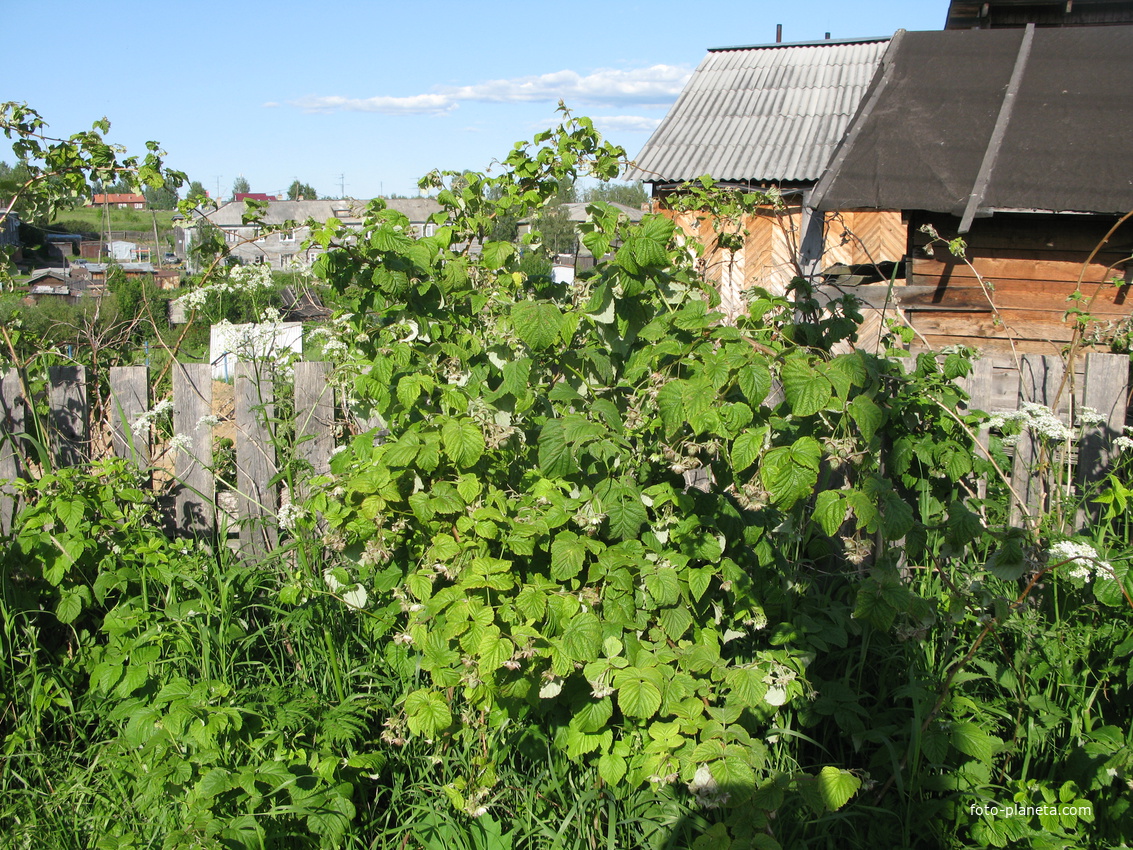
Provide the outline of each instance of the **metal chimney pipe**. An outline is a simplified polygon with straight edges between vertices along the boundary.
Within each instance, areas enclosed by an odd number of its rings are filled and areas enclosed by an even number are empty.
[[[776,44],[782,43],[782,32],[783,28],[782,24],[777,24],[776,35]]]

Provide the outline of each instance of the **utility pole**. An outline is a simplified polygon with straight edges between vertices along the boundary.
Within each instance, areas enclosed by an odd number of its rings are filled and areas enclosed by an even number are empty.
[[[344,178],[344,174],[339,174],[340,184],[340,199],[345,199]]]

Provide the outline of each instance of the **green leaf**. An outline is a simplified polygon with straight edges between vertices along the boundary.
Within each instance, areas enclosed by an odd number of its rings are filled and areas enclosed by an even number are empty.
[[[587,662],[596,659],[601,648],[602,638],[602,630],[601,623],[595,615],[589,612],[582,612],[571,619],[563,633],[562,640],[563,647],[569,654],[573,661]]]
[[[618,703],[622,713],[629,717],[647,719],[654,716],[660,708],[662,701],[661,691],[654,683],[635,675],[633,670],[627,670],[625,676],[619,677],[617,693]]]
[[[810,416],[822,410],[830,403],[833,393],[833,388],[830,380],[812,367],[805,357],[795,356],[785,361],[781,368],[781,378],[785,397],[794,415],[799,416]]]
[[[1133,584],[1129,579],[1129,567],[1126,562],[1111,562],[1111,571],[1103,568],[1099,568],[1094,584],[1094,593],[1099,602],[1110,607],[1123,607],[1127,604],[1126,593],[1133,597]],[[1124,587],[1125,593],[1121,592]]]
[[[817,779],[820,793],[824,804],[831,811],[837,811],[847,803],[861,787],[861,780],[856,776],[848,771],[831,766],[826,766],[821,771]]]
[[[452,715],[447,702],[442,694],[426,689],[420,689],[409,694],[406,699],[405,707],[408,724],[411,732],[430,739],[452,724]]]
[[[750,467],[757,459],[763,447],[766,431],[761,428],[747,431],[737,436],[732,445],[731,454],[732,463],[734,472],[738,474]]]
[[[879,428],[885,423],[885,412],[866,395],[858,395],[848,406],[849,412],[867,442],[871,441]]]
[[[557,536],[551,546],[551,576],[558,581],[564,581],[574,577],[581,571],[585,561],[587,549],[585,545],[577,534],[569,531],[561,531]]]
[[[71,623],[77,619],[83,608],[85,602],[90,603],[90,589],[84,585],[62,590],[56,609],[56,615],[61,623]]]
[[[845,519],[847,507],[845,492],[838,490],[823,490],[816,498],[813,516],[819,523],[826,535],[831,536],[837,533]]]
[[[446,453],[457,467],[466,468],[475,465],[485,451],[485,441],[480,428],[472,419],[448,419],[442,428],[442,442]]]
[[[212,798],[230,789],[231,785],[230,772],[226,769],[217,767],[209,770],[198,781],[194,789],[197,796],[207,798]]]
[[[543,427],[538,438],[538,462],[542,474],[548,478],[565,478],[578,471],[578,464],[566,439],[563,423],[561,419],[548,419]]]
[[[609,530],[611,536],[625,540],[635,538],[641,527],[648,519],[647,511],[638,488],[627,480],[608,482],[596,490],[596,495],[600,500],[606,511]]]
[[[737,383],[752,408],[760,406],[769,394],[772,384],[772,377],[769,369],[765,363],[754,363],[740,370],[737,379]]]
[[[964,721],[953,723],[951,729],[951,741],[954,747],[960,752],[970,756],[981,762],[989,762],[1002,744],[999,739],[987,733],[974,722]]]
[[[609,785],[616,785],[620,783],[625,776],[627,771],[627,764],[625,759],[621,756],[610,753],[602,755],[599,759],[598,764],[598,771],[601,778]]]
[[[662,567],[653,572],[646,574],[644,578],[646,588],[656,604],[660,607],[674,605],[680,600],[680,580],[677,570],[670,567]]]
[[[483,264],[488,268],[495,270],[504,267],[515,251],[515,247],[512,243],[503,241],[489,241],[483,244],[481,256]]]
[[[784,509],[789,509],[799,500],[810,495],[817,481],[819,465],[822,452],[820,443],[812,437],[802,437],[790,446],[779,447],[766,452],[760,471],[761,479],[775,504]]]
[[[714,412],[712,405],[715,395],[710,385],[701,380],[692,381],[680,379],[676,379],[664,385],[658,393],[657,402],[666,438],[670,439],[677,434],[686,423],[697,433],[702,433],[712,427]]]
[[[540,350],[550,347],[557,341],[564,319],[562,312],[555,304],[544,301],[524,301],[514,305],[511,311],[511,316],[514,329],[521,340],[533,349]]]

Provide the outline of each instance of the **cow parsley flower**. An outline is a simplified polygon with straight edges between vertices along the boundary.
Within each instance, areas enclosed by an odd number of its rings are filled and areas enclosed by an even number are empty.
[[[1069,569],[1067,573],[1070,577],[1088,582],[1096,576],[1103,577],[1113,572],[1111,565],[1100,558],[1096,550],[1088,544],[1064,539],[1052,545],[1047,554],[1047,562],[1052,565],[1063,564]]]

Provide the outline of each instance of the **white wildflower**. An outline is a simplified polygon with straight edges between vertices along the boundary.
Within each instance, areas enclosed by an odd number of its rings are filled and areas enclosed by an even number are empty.
[[[168,446],[171,451],[182,451],[188,453],[192,446],[192,442],[191,438],[183,434],[179,434],[172,437],[169,441]]]
[[[195,427],[198,431],[203,428],[210,429],[215,427],[220,424],[220,419],[214,415],[205,415],[198,420]]]
[[[1107,422],[1106,418],[1096,410],[1085,406],[1078,408],[1076,416],[1076,422],[1077,426],[1082,428],[1104,426]]]
[[[337,446],[331,451],[330,456],[333,457],[347,450],[347,446],[341,445],[342,446]]]
[[[290,530],[294,528],[297,522],[305,516],[306,512],[304,508],[293,503],[282,504],[278,511],[277,518],[280,529],[285,530]]]
[[[1113,572],[1110,564],[1100,558],[1096,550],[1088,544],[1074,541],[1064,540],[1052,545],[1047,554],[1047,563],[1053,565],[1064,564],[1068,569],[1068,576],[1089,582],[1094,576],[1103,577]]]
[[[1133,452],[1133,438],[1123,435],[1116,438],[1113,442],[1113,449],[1119,452]]]

